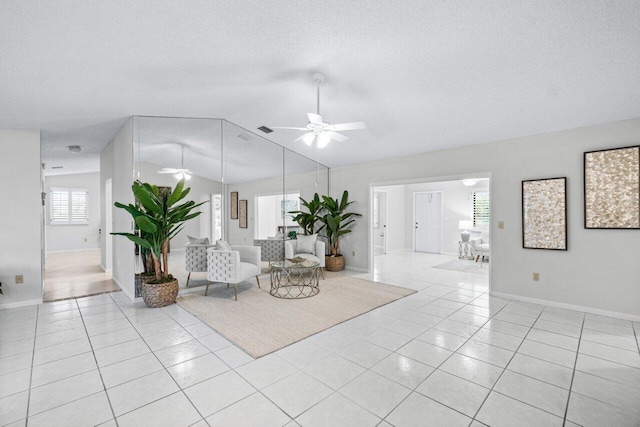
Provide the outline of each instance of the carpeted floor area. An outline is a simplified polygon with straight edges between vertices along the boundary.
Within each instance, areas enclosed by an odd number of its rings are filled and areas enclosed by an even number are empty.
[[[453,260],[440,264],[434,266],[433,268],[446,269],[444,270],[460,271],[470,273],[478,274],[482,274],[489,275],[489,266],[488,262],[476,262],[471,260],[467,260],[457,259],[458,260]]]
[[[263,280],[261,290],[254,282],[246,282],[238,285],[238,301],[234,300],[233,287],[228,288],[223,284],[211,286],[207,298],[201,294],[193,294],[179,297],[177,301],[179,305],[192,313],[228,339],[254,357],[261,357],[349,319],[416,292],[415,290],[373,282],[348,276],[340,276],[320,281],[320,294],[313,297],[295,300],[287,300],[273,297],[269,293],[269,282]]]

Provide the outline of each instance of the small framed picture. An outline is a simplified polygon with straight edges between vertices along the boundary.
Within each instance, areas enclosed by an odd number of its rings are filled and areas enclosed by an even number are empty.
[[[230,195],[230,218],[233,219],[238,219],[238,192],[231,192]]]
[[[239,220],[239,227],[242,228],[248,228],[247,214],[248,208],[248,201],[246,200],[241,200],[240,199],[238,208]]]
[[[567,208],[566,177],[554,178],[522,181],[522,204],[523,248],[532,249],[567,250]]]

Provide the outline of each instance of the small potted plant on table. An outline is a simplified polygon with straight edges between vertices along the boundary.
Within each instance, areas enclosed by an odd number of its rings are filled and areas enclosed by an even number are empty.
[[[197,203],[193,201],[187,201],[181,204],[176,204],[189,194],[191,188],[184,188],[185,182],[182,178],[172,192],[166,191],[159,191],[158,187],[137,181],[132,186],[133,193],[137,201],[136,205],[131,204],[127,205],[117,202],[114,206],[124,209],[131,214],[136,226],[140,230],[140,234],[128,233],[111,233],[115,235],[121,235],[126,237],[143,248],[149,250],[155,273],[152,279],[144,281],[142,285],[142,297],[148,307],[163,307],[174,303],[179,289],[178,280],[173,278],[168,271],[168,255],[169,241],[179,233],[185,222],[198,216],[202,212],[191,212],[197,207],[207,202]]]

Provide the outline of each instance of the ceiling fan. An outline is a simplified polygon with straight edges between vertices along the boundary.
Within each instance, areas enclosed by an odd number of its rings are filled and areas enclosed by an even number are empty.
[[[304,127],[271,127],[274,129],[285,129],[306,131],[306,133],[296,139],[296,141],[303,141],[306,145],[311,146],[315,141],[318,148],[324,148],[332,139],[341,142],[346,141],[348,137],[337,132],[341,131],[365,129],[366,125],[363,121],[337,124],[332,124],[325,122],[320,114],[320,86],[325,80],[325,74],[317,72],[313,74],[313,78],[317,85],[317,109],[316,113],[307,113],[309,123]]]
[[[178,144],[181,148],[181,168],[168,168],[166,167],[156,172],[162,174],[175,174],[175,177],[179,180],[183,179],[188,180],[190,179],[193,172],[188,169],[184,167],[184,144]]]

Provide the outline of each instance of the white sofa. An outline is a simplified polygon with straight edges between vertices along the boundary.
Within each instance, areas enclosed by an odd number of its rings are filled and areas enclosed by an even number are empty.
[[[313,253],[301,252],[298,251],[298,239],[288,240],[284,242],[285,256],[286,259],[290,259],[297,257],[303,258],[308,260],[318,262],[320,265],[322,277],[324,278],[325,258],[325,243],[320,240],[316,240]]]
[[[211,282],[221,282],[234,285],[235,300],[237,301],[237,284],[255,276],[259,289],[260,287],[259,276],[261,273],[261,248],[256,246],[251,246],[231,245],[232,250],[217,250],[214,248],[207,249],[207,283],[205,291],[205,297]]]

